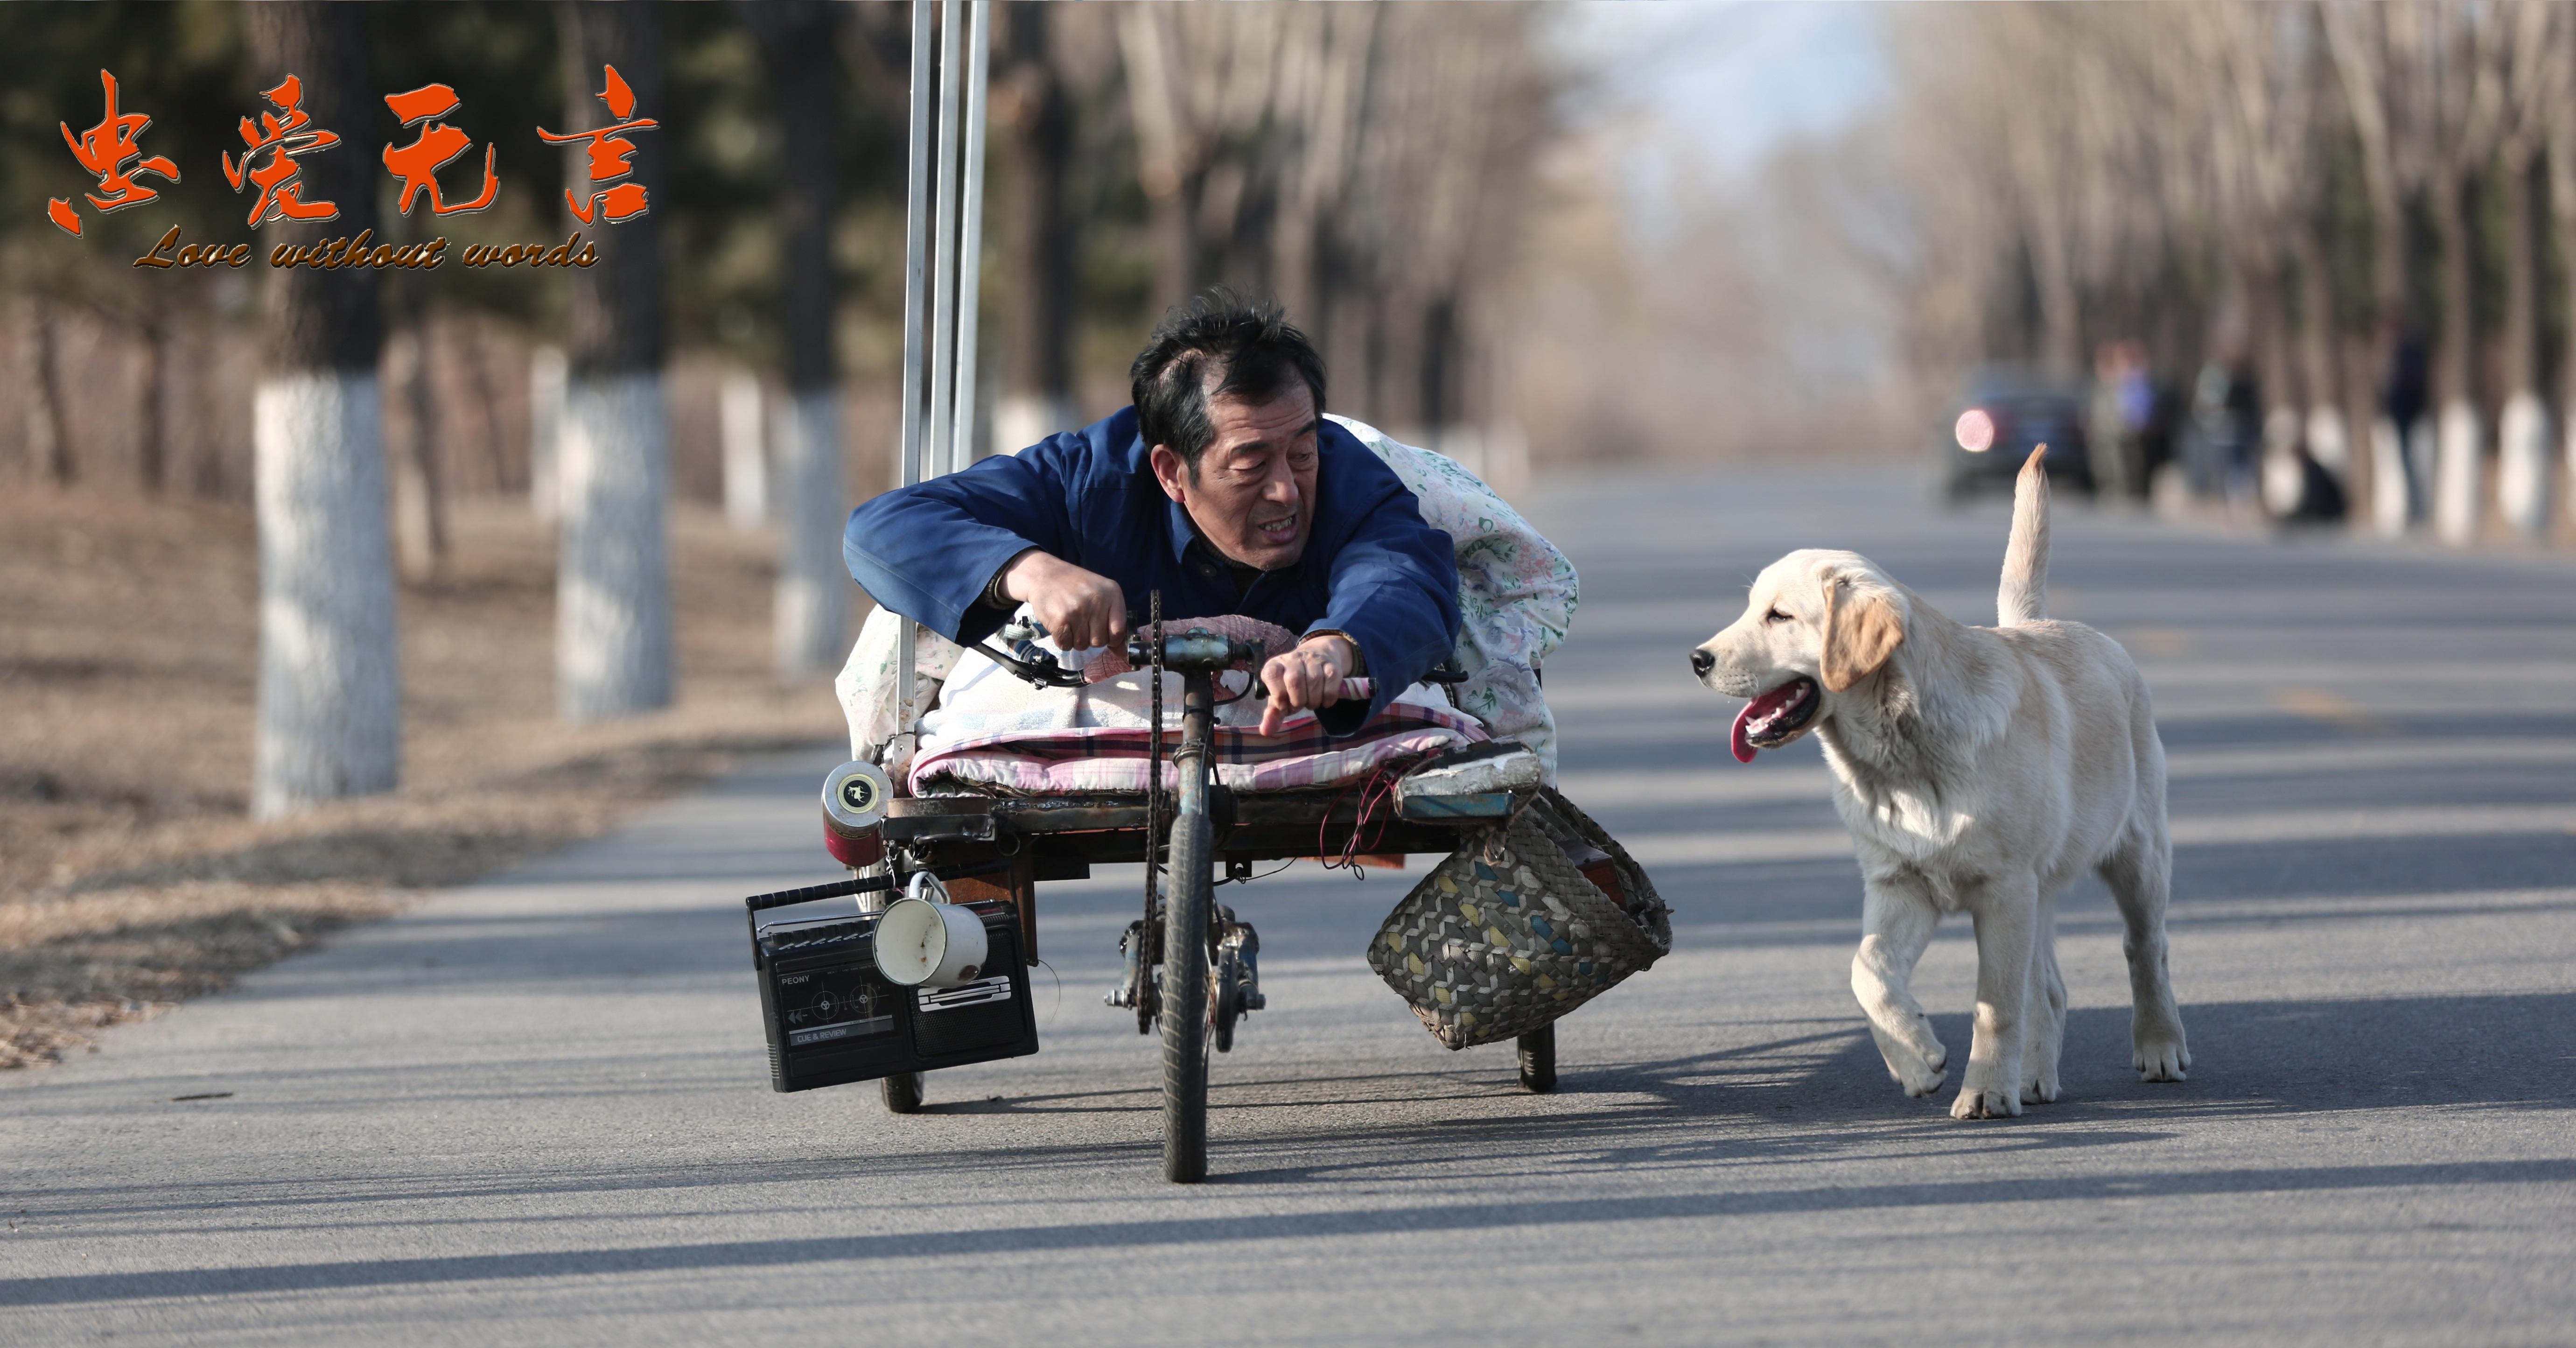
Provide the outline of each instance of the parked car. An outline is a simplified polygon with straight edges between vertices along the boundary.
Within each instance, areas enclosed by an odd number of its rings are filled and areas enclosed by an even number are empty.
[[[2050,450],[2043,462],[2053,488],[2092,495],[2096,488],[2085,435],[2086,392],[2082,384],[2009,367],[1987,367],[1973,374],[1937,435],[1944,494],[1952,502],[1995,491],[2009,494],[2016,474],[2035,445],[2046,443]]]

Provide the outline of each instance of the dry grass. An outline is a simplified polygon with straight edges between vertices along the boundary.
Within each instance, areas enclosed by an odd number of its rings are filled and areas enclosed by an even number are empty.
[[[602,831],[643,804],[719,771],[734,752],[833,739],[845,732],[826,682],[784,686],[770,673],[771,538],[732,532],[705,507],[675,504],[670,534],[681,675],[679,703],[663,713],[593,727],[567,727],[554,717],[552,535],[513,500],[459,501],[454,562],[444,578],[405,585],[401,599],[406,746],[404,789],[265,824],[247,820],[257,642],[255,525],[247,509],[11,486],[0,498],[0,1068],[47,1062],[88,1045],[98,1028],[151,1014],[314,941],[337,926],[394,912],[408,892],[461,882]]]

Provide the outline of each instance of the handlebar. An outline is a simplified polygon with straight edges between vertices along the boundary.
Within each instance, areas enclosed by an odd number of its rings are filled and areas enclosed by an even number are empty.
[[[1261,660],[1262,648],[1197,629],[1164,635],[1161,665],[1174,672],[1221,672]],[[1019,654],[1004,651],[987,642],[978,644],[977,649],[1008,672],[1034,686],[1072,688],[1086,686],[1089,680],[1082,670],[1066,668],[1035,649],[1028,634],[1044,635],[1044,629],[1030,623],[1003,629],[1004,636],[1021,635]],[[1145,636],[1131,636],[1126,652],[1131,664],[1142,669],[1152,663],[1154,651]]]
[[[1196,628],[1162,634],[1161,666],[1176,672],[1221,672],[1261,661],[1263,648]],[[976,648],[1008,672],[1035,686],[1070,688],[1086,686],[1088,680],[1081,670],[1067,669],[1035,648],[1032,642],[1047,635],[1045,627],[1029,618],[1004,627],[996,634],[1017,644],[1019,654],[1004,652],[987,641]],[[1129,637],[1126,653],[1131,664],[1140,668],[1153,664],[1153,645],[1144,633]],[[1444,685],[1464,684],[1470,675],[1445,664],[1421,675],[1420,682]],[[1372,680],[1346,679],[1344,696],[1371,696]],[[1266,688],[1256,679],[1248,691],[1256,698],[1266,697]]]
[[[1264,649],[1244,641],[1224,637],[1197,627],[1176,633],[1165,630],[1160,637],[1162,667],[1179,672],[1220,672],[1261,660]],[[1144,634],[1130,636],[1127,653],[1130,663],[1142,668],[1154,662],[1153,640]]]

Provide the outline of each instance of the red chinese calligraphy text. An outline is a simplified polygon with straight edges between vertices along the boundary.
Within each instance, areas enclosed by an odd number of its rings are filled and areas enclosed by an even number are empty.
[[[247,148],[238,163],[228,153],[223,156],[224,172],[237,193],[248,183],[261,189],[249,216],[249,223],[254,229],[270,219],[309,221],[336,219],[340,211],[335,202],[302,200],[303,179],[294,155],[335,147],[341,139],[333,132],[310,126],[311,118],[300,107],[303,94],[299,79],[289,74],[281,84],[262,95],[284,115],[262,111],[257,124],[245,116],[238,127]],[[254,169],[253,161],[265,150],[270,158]]]
[[[610,126],[587,132],[557,134],[538,129],[541,138],[552,143],[588,142],[589,182],[610,182],[633,172],[628,159],[638,148],[632,141],[617,133],[656,127],[656,120],[632,118],[636,97],[613,66],[604,66],[605,85],[599,96],[617,121]],[[630,181],[584,198],[567,188],[567,205],[585,225],[601,218],[611,223],[643,215],[648,211],[647,191],[641,184]]]
[[[398,210],[407,216],[420,192],[427,191],[433,215],[477,212],[491,205],[497,192],[493,145],[487,141],[481,194],[468,202],[446,203],[434,173],[470,148],[469,135],[441,119],[462,104],[451,86],[433,83],[409,92],[386,96],[385,100],[403,126],[425,123],[413,143],[398,147],[388,143],[381,154],[386,168],[399,179]]]
[[[101,121],[75,138],[66,123],[60,124],[64,139],[83,169],[98,179],[99,191],[84,195],[102,215],[157,199],[158,192],[135,180],[142,174],[156,174],[175,184],[181,178],[176,164],[165,156],[143,158],[138,139],[152,119],[145,113],[118,113],[118,80],[104,68],[100,72],[104,95],[104,114]],[[57,226],[76,236],[82,235],[82,224],[69,198],[48,199],[48,216]]]

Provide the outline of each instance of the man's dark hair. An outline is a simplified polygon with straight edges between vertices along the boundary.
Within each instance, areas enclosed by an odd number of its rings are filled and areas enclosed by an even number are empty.
[[[1220,286],[1168,311],[1131,367],[1132,395],[1145,445],[1167,445],[1182,457],[1194,479],[1200,458],[1215,436],[1207,405],[1210,392],[1261,404],[1282,395],[1292,379],[1303,378],[1319,418],[1325,407],[1326,382],[1323,361],[1303,333],[1288,323],[1276,302],[1252,302]],[[1207,388],[1210,374],[1223,372],[1214,390]]]

